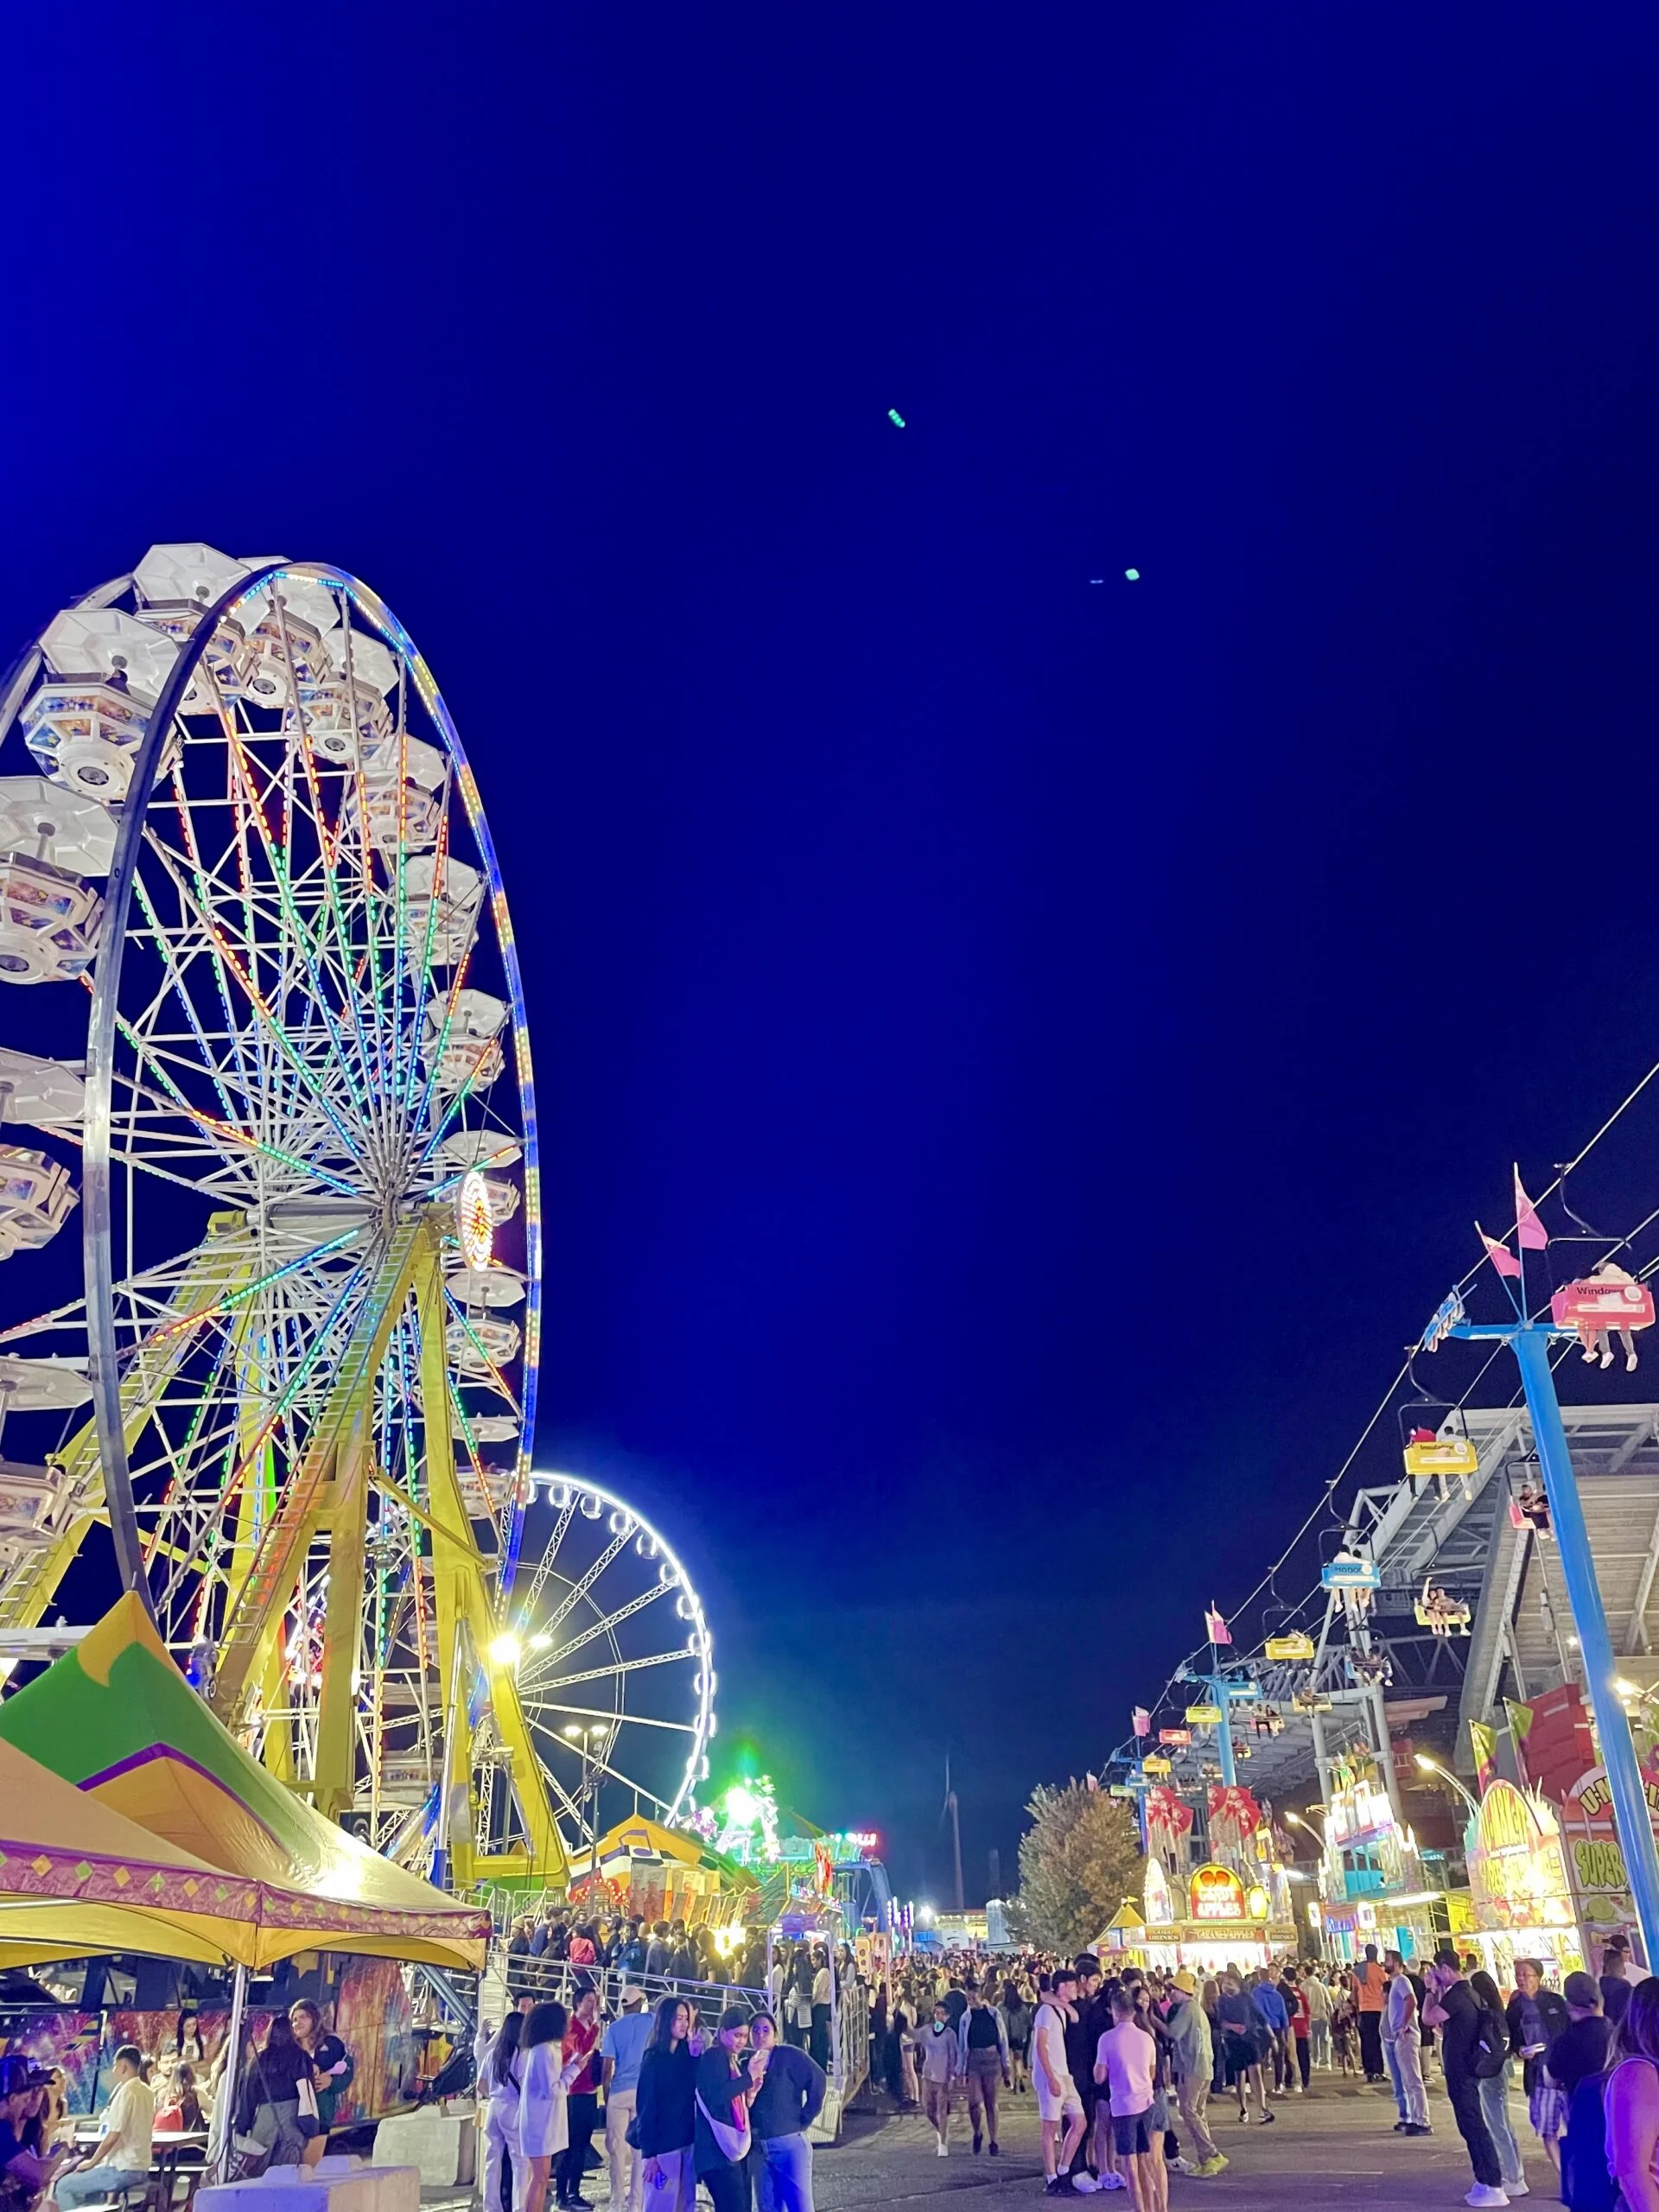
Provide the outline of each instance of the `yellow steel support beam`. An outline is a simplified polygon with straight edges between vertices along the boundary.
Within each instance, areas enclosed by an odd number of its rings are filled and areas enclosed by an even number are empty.
[[[327,1818],[337,1819],[354,1802],[357,1762],[357,1695],[361,1656],[361,1618],[365,1583],[372,1397],[372,1389],[336,1458],[332,1494],[324,1509],[329,1542],[325,1639],[314,1770],[314,1803]]]
[[[376,1282],[363,1304],[337,1369],[334,1385],[276,1512],[263,1531],[251,1568],[229,1612],[221,1640],[213,1695],[221,1716],[234,1726],[246,1704],[251,1685],[263,1676],[311,1542],[330,1507],[330,1479],[360,1422],[365,1440],[372,1409],[374,1377],[384,1360],[390,1336],[412,1285],[420,1253],[430,1244],[435,1255],[435,1231],[422,1220],[398,1223],[388,1239]],[[325,1651],[325,1695],[329,1669],[344,1664],[347,1682],[355,1662],[355,1649],[343,1655],[337,1649]],[[360,1601],[362,1577],[359,1568],[353,1602]]]
[[[493,1654],[505,1625],[498,1618],[480,1554],[470,1542],[463,1547],[448,1533],[469,1527],[454,1463],[445,1346],[445,1307],[436,1236],[416,1274],[416,1292],[421,1332],[421,1369],[426,1477],[440,1635],[439,1694],[449,1697],[449,1664],[460,1624],[464,1622],[478,1661],[486,1675],[497,1736],[511,1754],[515,1792],[535,1872],[551,1885],[565,1878],[567,1860],[518,1695],[514,1664]],[[448,1770],[457,1782],[470,1771],[471,1747],[469,1730],[454,1744]],[[465,1731],[467,1684],[463,1683],[458,1718]]]

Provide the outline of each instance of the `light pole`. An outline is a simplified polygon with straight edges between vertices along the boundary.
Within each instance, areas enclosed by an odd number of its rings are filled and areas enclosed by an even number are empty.
[[[1414,1764],[1423,1771],[1436,1774],[1452,1785],[1468,1807],[1471,1815],[1478,1817],[1479,1811],[1478,1802],[1457,1777],[1433,1758],[1423,1753],[1414,1753]]]
[[[1508,1344],[1517,1360],[1562,1572],[1585,1669],[1586,1680],[1646,1956],[1650,1965],[1659,1959],[1659,1858],[1626,1708],[1616,1688],[1615,1662],[1584,1516],[1548,1357],[1551,1337],[1572,1338],[1573,1330],[1529,1319],[1518,1309],[1513,1319],[1496,1324],[1471,1323],[1455,1291],[1434,1318],[1424,1339],[1424,1349],[1433,1350],[1446,1338]]]
[[[594,1821],[597,1796],[598,1763],[589,1746],[607,1732],[603,1722],[585,1727],[575,1723],[565,1726],[562,1733],[579,1747],[582,1759],[582,1773],[578,1800],[578,1826],[586,1833],[591,1849],[596,1850],[596,1832]],[[594,1802],[592,1811],[589,1808],[590,1787]],[[590,1872],[597,1878],[596,1859]]]

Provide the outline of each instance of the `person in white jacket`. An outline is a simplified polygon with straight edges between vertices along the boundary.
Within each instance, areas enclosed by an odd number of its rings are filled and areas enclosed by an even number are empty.
[[[479,2090],[486,2101],[481,2186],[483,2212],[510,2212],[516,2167],[512,2147],[517,2139],[519,2091],[517,2072],[524,2016],[513,2011],[479,2058]]]
[[[572,2082],[588,2063],[590,2053],[580,2050],[567,2063],[563,2058],[563,2040],[569,2021],[563,2005],[551,2001],[537,2005],[527,2016],[522,2037],[517,2126],[517,2152],[514,2160],[513,2212],[543,2212],[553,2159],[569,2145],[567,2094]]]

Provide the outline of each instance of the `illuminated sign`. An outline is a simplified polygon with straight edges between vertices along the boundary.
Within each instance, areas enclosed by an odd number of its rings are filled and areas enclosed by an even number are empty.
[[[1223,1719],[1221,1707],[1211,1704],[1201,1704],[1186,1707],[1185,1717],[1187,1723],[1197,1726],[1219,1726]]]
[[[1321,1571],[1321,1586],[1332,1590],[1353,1589],[1374,1591],[1381,1588],[1381,1572],[1375,1561],[1344,1553],[1325,1565]]]
[[[1394,1826],[1393,1808],[1385,1789],[1376,1779],[1366,1777],[1336,1790],[1332,1796],[1328,1826],[1331,1840],[1342,1844],[1378,1834]]]
[[[468,1269],[484,1269],[489,1266],[493,1250],[493,1221],[486,1179],[475,1170],[469,1170],[462,1178],[454,1202],[458,1238],[464,1263]]]
[[[1254,1920],[1265,1921],[1269,1917],[1270,1902],[1267,1890],[1259,1885],[1251,1887],[1247,1895],[1246,1905],[1249,1916]]]
[[[1245,1892],[1238,1876],[1224,1866],[1211,1863],[1196,1868],[1189,1880],[1190,1916],[1196,1921],[1243,1921],[1247,1917]]]
[[[1146,1758],[1141,1763],[1145,1772],[1154,1774],[1169,1774],[1172,1770],[1171,1762],[1166,1758],[1154,1755]]]
[[[1576,1920],[1561,1838],[1553,1809],[1541,1799],[1529,1796],[1505,1780],[1493,1781],[1483,1796],[1474,1826],[1474,1847],[1468,1859],[1477,1925],[1484,1929],[1570,1929]]]
[[[1160,1745],[1182,1748],[1190,1746],[1192,1739],[1191,1731],[1186,1728],[1165,1728],[1159,1731],[1159,1741]]]

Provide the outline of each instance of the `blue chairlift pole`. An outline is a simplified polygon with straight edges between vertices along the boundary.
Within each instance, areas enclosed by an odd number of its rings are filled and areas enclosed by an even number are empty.
[[[1549,1339],[1560,1332],[1550,1323],[1518,1318],[1512,1321],[1479,1325],[1461,1318],[1451,1319],[1444,1332],[1463,1339],[1507,1342],[1517,1359],[1596,1727],[1649,1971],[1659,1962],[1659,1856],[1627,1713],[1615,1687],[1615,1660],[1548,1355]]]
[[[1210,1679],[1212,1702],[1219,1708],[1221,1718],[1217,1738],[1217,1746],[1223,1781],[1225,1787],[1231,1788],[1236,1784],[1236,1770],[1231,1732],[1230,1685],[1227,1678],[1217,1670]]]

